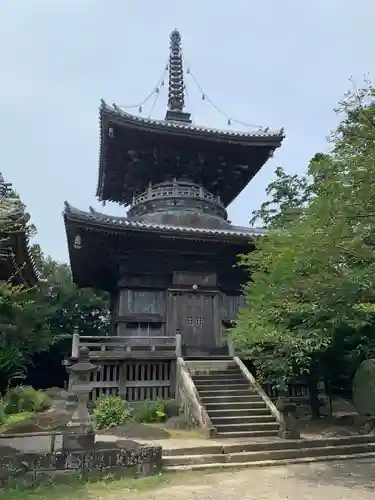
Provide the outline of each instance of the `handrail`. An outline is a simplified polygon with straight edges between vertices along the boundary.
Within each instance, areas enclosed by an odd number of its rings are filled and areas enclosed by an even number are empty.
[[[216,196],[200,186],[196,185],[185,186],[177,183],[170,183],[172,184],[164,185],[151,186],[146,190],[134,198],[131,207],[132,208],[143,202],[156,199],[155,198],[184,197],[190,197],[199,198],[203,200],[210,201],[223,208],[224,206],[219,196]]]
[[[184,405],[186,411],[192,411],[192,416],[195,421],[198,422],[200,427],[207,433],[208,437],[212,437],[216,434],[216,430],[212,423],[210,418],[205,408],[200,399],[198,392],[187,367],[185,360],[181,357],[177,357],[177,397]],[[184,397],[184,390],[187,393]]]
[[[272,414],[276,419],[280,423],[282,419],[280,413],[274,404],[260,385],[256,380],[249,370],[248,370],[244,364],[238,357],[234,356],[234,360],[244,376],[252,387],[253,387],[260,396]]]
[[[99,348],[104,351],[108,348],[125,348],[129,350],[133,349],[136,350],[140,348],[149,347],[152,351],[156,348],[174,349],[176,357],[181,356],[181,336],[177,334],[173,336],[140,336],[136,335],[122,336],[81,336],[77,333],[74,333],[72,340],[72,352],[71,357],[75,359],[79,357],[79,350],[80,346],[86,346],[90,348]]]

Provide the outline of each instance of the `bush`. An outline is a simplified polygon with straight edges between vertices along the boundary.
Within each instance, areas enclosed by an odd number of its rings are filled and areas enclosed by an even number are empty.
[[[167,400],[163,403],[165,404],[165,408],[166,418],[168,419],[173,417],[177,417],[181,414],[180,407],[180,406],[177,400]]]
[[[117,396],[102,396],[97,402],[93,412],[93,419],[96,429],[104,429],[118,426],[123,424],[131,418],[131,409],[124,400]]]
[[[162,400],[156,400],[154,401],[146,400],[136,408],[136,411],[134,415],[134,419],[138,422],[143,423],[164,422],[167,417],[167,405],[166,401]]]
[[[5,414],[12,414],[24,412],[39,412],[48,408],[51,403],[50,399],[47,394],[40,390],[37,390],[31,387],[21,385],[11,389],[5,394],[4,401]]]

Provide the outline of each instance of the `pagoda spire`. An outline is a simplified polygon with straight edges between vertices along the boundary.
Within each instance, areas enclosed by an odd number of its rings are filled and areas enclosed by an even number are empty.
[[[169,71],[168,107],[166,116],[166,120],[171,121],[176,121],[191,122],[190,115],[189,113],[184,112],[184,92],[185,88],[184,84],[183,67],[183,61],[181,45],[181,36],[178,30],[174,29],[170,35],[170,48],[169,63],[168,67]]]

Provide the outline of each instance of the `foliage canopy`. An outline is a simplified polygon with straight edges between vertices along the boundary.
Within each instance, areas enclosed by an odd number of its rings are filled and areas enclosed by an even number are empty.
[[[340,123],[330,136],[330,153],[316,155],[310,163],[306,177],[289,176],[281,169],[276,170],[276,180],[268,187],[267,194],[272,197],[253,216],[252,223],[260,219],[269,229],[267,235],[258,240],[255,251],[241,257],[240,265],[248,269],[250,278],[244,289],[248,305],[239,312],[236,325],[231,332],[233,339],[259,366],[260,372],[285,381],[296,373],[311,372],[319,366],[321,370],[329,370],[338,351],[354,357],[369,356],[375,351],[373,327],[374,323],[375,257],[374,241],[375,233],[375,89],[367,81],[365,87],[348,92],[339,106]]]

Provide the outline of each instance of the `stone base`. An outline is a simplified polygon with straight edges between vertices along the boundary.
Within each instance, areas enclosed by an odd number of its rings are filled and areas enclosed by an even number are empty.
[[[277,436],[283,439],[300,439],[300,433],[297,429],[293,430],[286,430],[280,429]]]
[[[62,447],[63,451],[82,450],[86,450],[92,448],[95,442],[95,431],[91,430],[84,432],[78,429],[76,430],[70,429],[63,433],[63,438]]]

